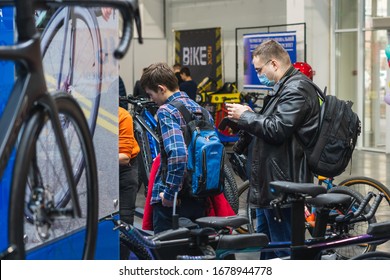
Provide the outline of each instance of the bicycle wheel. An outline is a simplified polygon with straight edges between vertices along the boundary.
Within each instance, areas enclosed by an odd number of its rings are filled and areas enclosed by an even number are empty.
[[[224,191],[224,195],[226,199],[229,203],[235,213],[238,213],[239,205],[237,184],[232,171],[227,164],[224,164]]]
[[[349,259],[365,253],[371,251],[375,251],[377,245],[371,244],[358,244],[334,249],[334,253],[336,254],[339,259]],[[364,198],[361,194],[347,187],[343,186],[330,188],[328,193],[337,193],[349,195],[353,198],[351,205],[348,206],[347,209],[336,209],[336,211],[341,214],[346,215],[349,211],[353,211],[359,208],[359,204],[360,205]],[[344,235],[355,236],[367,233],[367,231],[369,224],[377,222],[374,216],[372,219],[348,225],[348,233],[343,233]],[[333,232],[333,227],[330,227],[329,234],[337,234],[337,232]],[[364,213],[368,213],[371,207],[367,206],[364,210]]]
[[[151,154],[150,148],[148,144],[148,139],[145,131],[144,131],[139,123],[135,121],[134,124],[134,135],[137,142],[140,148],[140,152],[138,156],[139,165],[138,172],[138,180],[139,184],[138,189],[140,189],[143,183],[145,190],[145,195],[146,197],[149,179],[150,171],[153,160]],[[136,120],[136,118],[133,119]]]
[[[152,255],[148,249],[142,244],[136,242],[132,242],[129,238],[122,233],[120,233],[120,243],[127,247],[130,251],[132,255],[133,254],[140,260],[152,260],[154,259]]]
[[[352,260],[390,260],[390,253],[381,251],[374,251],[376,252],[371,252],[360,255],[356,257],[352,258]]]
[[[85,169],[76,186],[76,199],[71,199],[66,208],[62,199],[70,191],[65,172],[65,168],[60,151],[65,149],[58,145],[50,119],[43,110],[35,112],[24,127],[16,158],[12,185],[9,220],[9,238],[11,244],[17,244],[17,259],[24,259],[27,251],[35,249],[44,244],[48,245],[54,241],[61,239],[61,243],[55,244],[66,244],[67,255],[56,255],[55,250],[48,251],[46,258],[93,259],[96,243],[98,216],[98,187],[96,163],[92,140],[89,130],[82,111],[75,100],[67,94],[56,94],[54,98],[61,118],[67,120],[67,128],[64,132],[64,136],[71,162],[71,171],[76,174],[80,159]],[[75,216],[78,206],[81,211],[81,216]],[[29,218],[24,220],[25,213]]]
[[[382,201],[377,210],[375,216],[377,222],[382,222],[387,221],[390,214],[390,190],[384,185],[378,181],[374,179],[366,177],[358,176],[360,177],[353,177],[345,180],[337,185],[345,186],[356,191],[364,196],[366,196],[369,191],[373,192],[374,194],[383,193],[385,197]]]
[[[49,92],[61,91],[69,93],[77,99],[81,105],[87,117],[89,128],[93,135],[95,129],[100,100],[102,75],[102,50],[100,34],[96,17],[89,8],[75,7],[62,7],[55,12],[46,26],[41,36],[41,48],[43,59],[42,60]]]
[[[237,229],[238,232],[243,234],[246,233],[252,233],[256,232],[256,213],[255,208],[251,207],[249,203],[249,180],[247,180],[242,183],[238,189],[239,205],[239,214],[248,217],[249,223],[249,224],[241,226],[241,227]]]

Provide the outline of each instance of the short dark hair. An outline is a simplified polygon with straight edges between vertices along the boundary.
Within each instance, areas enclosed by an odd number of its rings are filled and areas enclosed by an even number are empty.
[[[165,63],[155,63],[146,68],[140,80],[141,85],[144,89],[148,88],[154,91],[157,91],[159,85],[165,85],[170,91],[174,91],[178,90],[178,81],[172,69]]]
[[[258,56],[264,60],[273,59],[277,59],[281,61],[286,64],[290,64],[291,63],[289,55],[286,50],[285,50],[281,44],[274,40],[267,40],[262,43],[256,47],[252,54],[253,57]]]
[[[187,76],[191,76],[190,71],[188,67],[182,67],[180,71],[180,74],[185,74]]]

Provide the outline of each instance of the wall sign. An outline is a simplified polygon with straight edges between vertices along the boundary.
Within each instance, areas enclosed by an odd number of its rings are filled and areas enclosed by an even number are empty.
[[[222,67],[221,44],[221,28],[211,28],[209,29],[203,29],[179,31],[175,31],[175,63],[178,63],[189,68],[193,79],[199,84],[205,77],[211,78],[215,83],[212,90],[222,87]]]
[[[297,53],[296,48],[297,43],[296,38],[296,31],[290,32],[284,32],[262,33],[246,34],[243,36],[244,44],[244,80],[243,89],[270,89],[262,84],[261,86],[258,79],[257,74],[252,64],[252,53],[255,48],[263,42],[267,40],[272,39],[280,43],[285,49],[289,53],[290,57],[292,63],[296,62]]]

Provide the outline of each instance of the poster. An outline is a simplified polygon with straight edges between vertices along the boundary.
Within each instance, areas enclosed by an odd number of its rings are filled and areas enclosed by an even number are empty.
[[[284,32],[262,33],[246,34],[243,36],[244,46],[244,82],[243,89],[270,89],[264,85],[260,85],[257,75],[252,63],[252,53],[255,48],[263,42],[267,40],[272,39],[278,42],[283,46],[290,56],[291,61],[292,63],[296,62],[297,53],[296,48],[297,44],[296,35],[296,31],[290,32]]]
[[[204,78],[208,77],[214,82],[211,89],[214,90],[222,86],[222,66],[221,43],[221,28],[212,28],[208,29],[202,29],[178,31],[175,32],[175,63],[180,63],[184,67],[188,67],[190,71],[192,79],[199,84]]]

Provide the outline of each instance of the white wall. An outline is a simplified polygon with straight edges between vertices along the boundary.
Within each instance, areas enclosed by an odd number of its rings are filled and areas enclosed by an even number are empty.
[[[236,59],[235,32],[236,28],[253,27],[306,22],[306,43],[307,61],[317,73],[313,80],[321,87],[330,86],[330,4],[328,0],[276,0],[270,1],[262,0],[140,0],[143,29],[144,45],[140,45],[134,40],[130,51],[121,64],[120,72],[125,82],[128,91],[132,90],[132,86],[142,73],[142,68],[154,62],[165,61],[171,66],[174,62],[174,30],[182,30],[221,27],[222,33],[224,80],[230,82],[235,81]]]
[[[136,80],[140,79],[142,73],[142,69],[148,66],[153,63],[158,62],[167,62],[167,44],[165,39],[159,39],[145,38],[143,44],[139,44],[136,39],[133,40],[129,51],[126,55],[120,62],[120,74],[125,84],[126,88],[128,94],[132,94],[134,85]]]
[[[306,22],[307,50],[307,61],[317,73],[314,77],[314,82],[321,88],[328,87],[328,92],[332,92],[330,79],[331,53],[331,15],[330,17],[331,5],[329,0],[304,0],[305,6],[304,22]]]
[[[132,93],[135,82],[137,80],[141,77],[142,69],[155,62],[167,62],[167,44],[165,36],[165,17],[164,13],[165,9],[164,6],[165,4],[163,0],[139,0],[140,12],[141,16],[143,44],[139,44],[137,40],[138,35],[135,31],[135,37],[131,43],[131,47],[125,58],[120,61],[120,74],[122,77],[128,93]]]
[[[286,23],[286,7],[285,0],[275,0],[271,1],[261,0],[216,0],[212,1],[200,0],[196,1],[186,0],[166,0],[166,30],[168,49],[168,60],[172,65],[174,61],[174,30],[181,30],[221,27],[222,37],[223,63],[223,77],[226,82],[231,82],[235,81],[236,46],[235,45],[235,29],[241,27],[247,27],[273,25]]]

